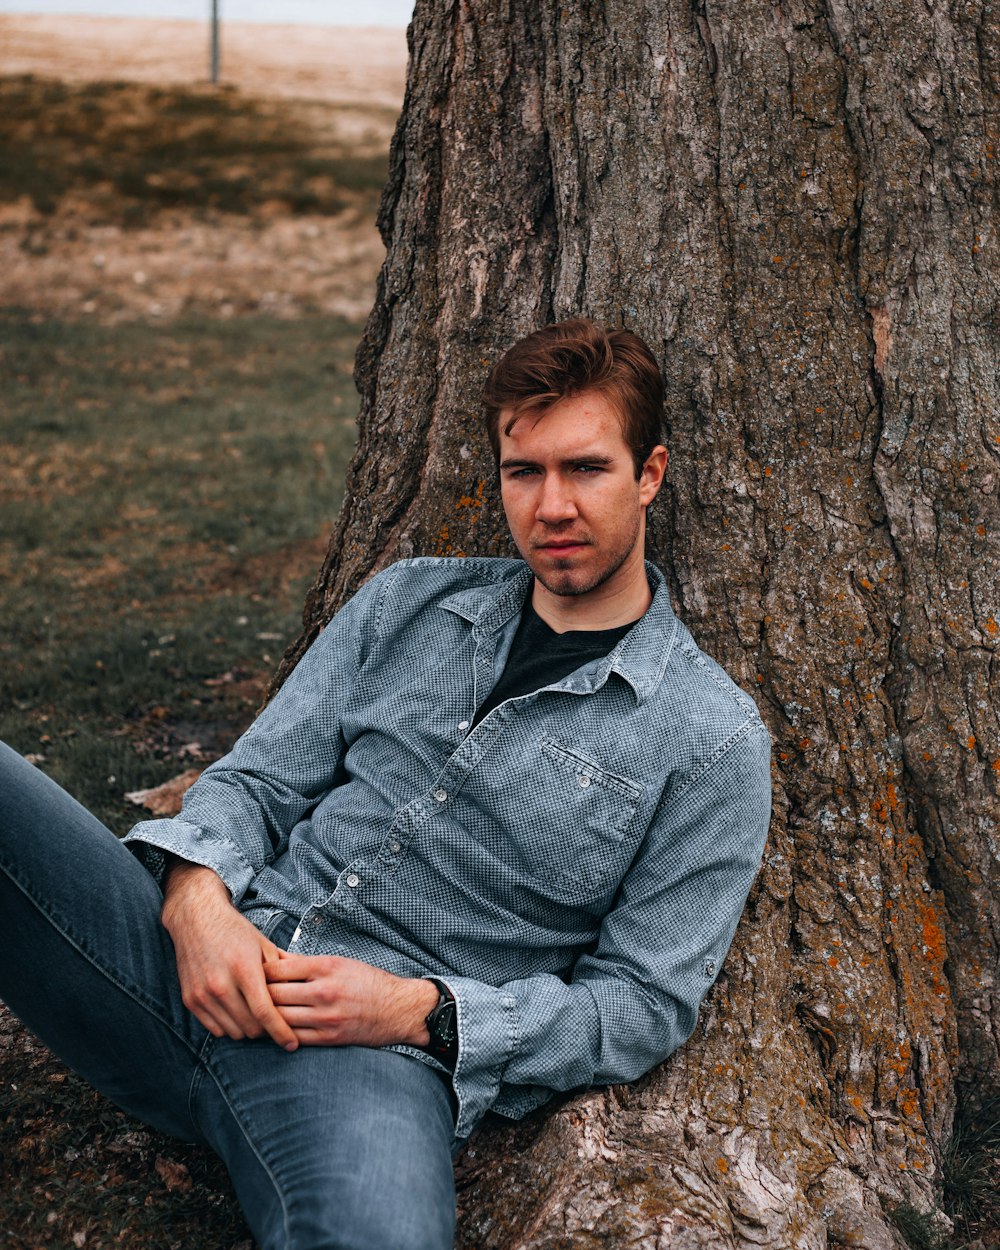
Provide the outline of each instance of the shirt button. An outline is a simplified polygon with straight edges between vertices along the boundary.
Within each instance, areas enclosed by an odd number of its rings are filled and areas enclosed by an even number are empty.
[[[357,874],[351,873],[346,878],[347,885],[352,888],[356,888],[360,883],[360,879]]]
[[[442,789],[439,789],[434,792],[434,797],[439,803],[443,803],[448,799],[448,795],[446,791]]]
[[[469,728],[470,722],[464,719],[458,726],[459,730],[466,730]]]
[[[706,962],[705,969],[706,976],[711,977],[715,975],[716,969],[716,963],[710,960]]]
[[[389,843],[389,848],[392,853],[395,854],[399,852],[401,848],[401,844],[398,841],[394,840]]]
[[[579,784],[581,788],[588,788],[591,783],[591,779],[587,776],[584,775],[579,778]]]
[[[323,915],[316,913],[312,918],[312,923],[315,925],[322,923]]]

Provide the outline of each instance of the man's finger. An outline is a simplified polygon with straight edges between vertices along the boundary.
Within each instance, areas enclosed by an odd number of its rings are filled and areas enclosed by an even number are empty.
[[[247,1035],[244,1025],[232,1014],[227,1010],[226,1005],[216,998],[209,1003],[190,1007],[191,1012],[214,1037],[226,1036],[237,1040]]]
[[[274,962],[284,957],[288,953],[272,943],[261,935],[260,947],[263,963]]]
[[[282,958],[275,962],[265,962],[264,967],[265,976],[268,982],[283,982],[303,981],[311,979],[317,974],[316,957],[284,952]]]
[[[268,992],[272,1003],[278,1006],[304,1005],[314,1000],[314,996],[310,991],[309,983],[300,981],[286,982],[268,981]]]
[[[254,1019],[275,1042],[285,1050],[294,1050],[298,1044],[292,1030],[275,1007],[265,985],[261,984],[244,991],[248,1007]]]
[[[332,1021],[324,1014],[319,1013],[316,1008],[308,1005],[285,1005],[278,1009],[280,1016],[295,1034],[302,1029],[320,1030],[327,1034],[335,1035],[337,1027],[336,1022]]]
[[[299,1027],[294,1030],[297,1041],[302,1045],[326,1045],[337,1044],[330,1040],[325,1032],[321,1030],[305,1027]]]

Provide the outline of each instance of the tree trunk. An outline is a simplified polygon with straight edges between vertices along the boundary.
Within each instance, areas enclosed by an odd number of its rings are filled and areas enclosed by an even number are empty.
[[[775,739],[775,816],[764,865],[722,976],[688,1045],[641,1083],[577,1096],[519,1126],[488,1125],[461,1161],[462,1247],[891,1247],[895,1204],[934,1207],[940,1146],[949,1133],[957,1083],[999,1079],[998,948],[998,476],[997,241],[993,225],[1000,35],[990,0],[767,0],[657,0],[420,0],[412,27],[408,89],[380,220],[389,253],[358,360],[360,439],[343,514],[283,673],[341,601],[372,571],[405,554],[489,554],[509,550],[478,399],[489,363],[523,331],[578,312],[636,329],[659,353],[667,375],[671,478],[651,521],[653,554],[667,573],[681,618],[759,704]]]

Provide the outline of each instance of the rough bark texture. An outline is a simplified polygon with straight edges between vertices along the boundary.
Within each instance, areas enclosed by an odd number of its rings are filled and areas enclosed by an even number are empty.
[[[724,972],[687,1047],[636,1086],[589,1093],[518,1126],[488,1125],[461,1161],[462,1247],[891,1247],[893,1205],[934,1206],[938,1148],[949,1132],[956,1083],[1000,1078],[998,858],[998,474],[997,243],[994,220],[1000,54],[997,13],[987,0],[724,0],[467,0],[420,0],[412,28],[409,82],[380,223],[389,252],[359,358],[360,440],[344,511],[284,672],[339,603],[373,570],[407,553],[497,553],[507,545],[477,399],[490,361],[522,331],[578,311],[638,330],[660,354],[668,377],[671,479],[652,520],[653,548],[695,637],[757,698],[775,739],[775,816],[765,862]]]

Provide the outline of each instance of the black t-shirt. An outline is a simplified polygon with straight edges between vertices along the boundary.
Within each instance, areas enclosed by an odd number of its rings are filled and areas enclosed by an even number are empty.
[[[494,688],[477,711],[472,727],[478,725],[493,709],[506,700],[534,692],[556,682],[590,661],[606,656],[636,622],[605,630],[555,632],[534,611],[529,599],[526,603],[502,674]]]

